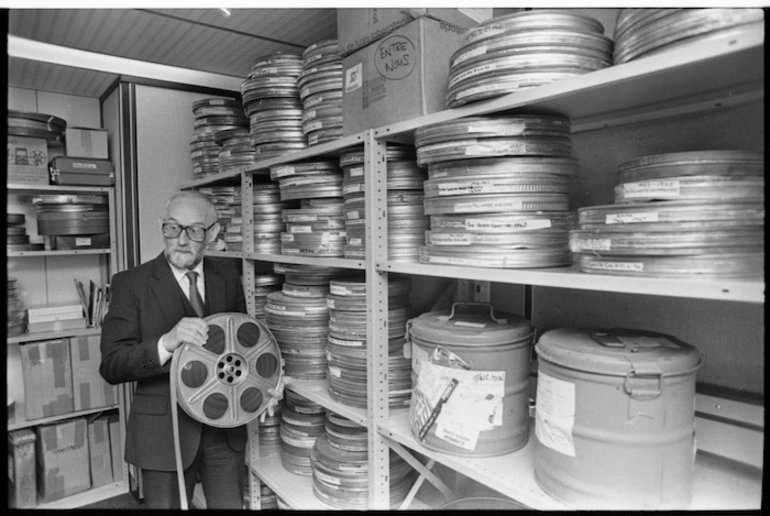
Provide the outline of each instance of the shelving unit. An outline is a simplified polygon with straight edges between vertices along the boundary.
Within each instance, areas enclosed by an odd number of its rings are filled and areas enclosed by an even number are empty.
[[[366,259],[362,261],[335,259],[321,259],[252,253],[254,239],[244,230],[244,284],[249,310],[253,311],[254,262],[311,264],[365,270],[367,279],[367,321],[387,321],[387,274],[392,273],[584,291],[612,292],[637,296],[663,296],[686,300],[710,300],[749,304],[764,304],[765,280],[730,280],[639,278],[578,273],[575,267],[515,270],[392,262],[387,259],[386,200],[376,192],[385,191],[386,163],[384,148],[387,141],[413,142],[415,128],[468,116],[524,111],[561,114],[570,117],[575,134],[719,111],[724,108],[764,102],[764,29],[753,27],[668,52],[501,97],[392,124],[278,158],[263,161],[186,185],[191,188],[229,180],[241,173],[243,214],[251,214],[253,177],[272,166],[336,154],[341,150],[363,143],[365,151],[366,189]],[[473,460],[427,450],[411,436],[404,411],[389,410],[387,396],[387,324],[370,324],[367,333],[368,351],[368,407],[365,414],[346,412],[370,428],[370,508],[388,508],[388,446],[394,442],[462,473],[511,498],[535,509],[564,509],[563,505],[544,493],[535,482],[532,463],[534,433],[523,450],[500,457]],[[727,460],[699,452],[696,462],[693,508],[760,508],[762,471],[734,464]],[[305,485],[295,479],[284,480],[274,457],[262,457],[251,469],[294,508],[308,508]],[[322,384],[306,384],[288,379],[287,386],[331,409],[334,403],[323,394]],[[244,217],[245,229],[254,223]],[[257,446],[252,432],[252,447]],[[320,508],[318,500],[311,507]]]
[[[107,187],[7,184],[7,195],[30,194],[105,194],[108,200],[110,247],[105,249],[24,251],[8,252],[8,260],[23,260],[37,258],[60,260],[67,257],[83,255],[93,255],[99,258],[98,268],[104,283],[121,269],[120,245],[116,221],[116,207],[114,187]],[[128,492],[128,468],[121,455],[122,480],[117,481],[53,501],[38,504],[35,509],[71,509]],[[118,389],[118,403],[109,406],[77,411],[65,414],[26,421],[23,405],[16,404],[15,410],[20,416],[19,420],[8,425],[8,431],[30,428],[79,417],[89,416],[109,411],[117,411],[121,429],[125,428],[125,403],[122,389]],[[7,338],[7,344],[21,346],[25,343],[76,337],[98,336],[101,332],[100,328],[89,328],[27,333]],[[121,430],[121,439],[125,439],[124,432]]]

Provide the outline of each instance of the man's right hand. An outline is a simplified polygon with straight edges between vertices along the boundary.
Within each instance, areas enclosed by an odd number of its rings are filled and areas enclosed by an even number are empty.
[[[180,320],[174,327],[174,328],[164,335],[163,340],[163,345],[168,352],[172,353],[185,342],[195,345],[202,346],[208,341],[208,325],[202,318],[188,317]]]

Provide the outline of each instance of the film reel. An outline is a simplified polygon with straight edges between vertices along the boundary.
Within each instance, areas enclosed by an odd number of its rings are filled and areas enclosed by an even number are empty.
[[[266,410],[272,396],[267,391],[278,388],[282,377],[281,356],[277,341],[268,328],[261,322],[245,314],[237,313],[220,313],[205,318],[210,330],[207,343],[202,347],[185,343],[175,352],[171,370],[172,379],[176,379],[177,402],[190,417],[209,426],[227,428],[243,425],[253,420]]]

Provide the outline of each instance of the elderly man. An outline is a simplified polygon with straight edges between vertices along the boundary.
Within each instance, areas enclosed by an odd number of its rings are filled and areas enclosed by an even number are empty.
[[[245,299],[239,273],[233,261],[221,262],[202,256],[207,243],[215,239],[220,229],[214,205],[205,196],[193,191],[181,191],[167,202],[160,226],[166,249],[159,256],[135,268],[118,273],[112,278],[110,307],[102,326],[100,373],[108,383],[137,382],[128,420],[124,460],[142,469],[144,495],[148,508],[180,508],[175,458],[171,410],[178,411],[181,456],[188,500],[190,504],[196,479],[200,477],[209,509],[242,509],[247,432],[245,425],[233,428],[217,428],[198,422],[170,401],[169,372],[175,349],[185,342],[203,346],[207,341],[208,327],[202,317],[221,312],[245,312]]]

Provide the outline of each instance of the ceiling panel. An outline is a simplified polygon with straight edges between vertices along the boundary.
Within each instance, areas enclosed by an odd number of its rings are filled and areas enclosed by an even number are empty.
[[[300,53],[308,46],[319,41],[336,38],[336,9],[230,9],[230,16],[225,17],[219,8],[199,9],[10,9],[8,34],[40,42],[104,54],[225,75],[246,78],[255,59],[278,52]],[[115,76],[71,68],[62,71],[54,65],[39,63],[24,65],[14,58],[9,65],[9,85],[26,87],[66,93],[82,84],[87,85],[85,95],[90,96],[101,85],[113,82],[101,76]],[[82,72],[84,77],[75,77]]]
[[[8,62],[8,85],[12,87],[59,92],[73,95],[97,98],[101,96],[117,78],[117,75],[71,67],[9,57]]]

